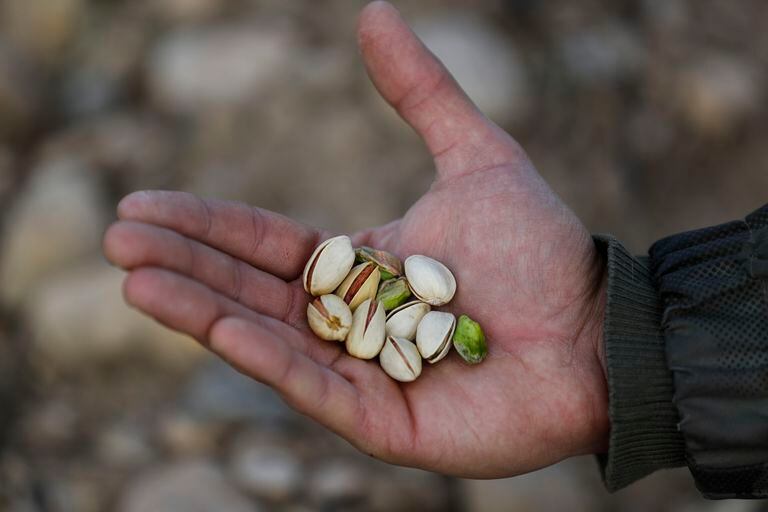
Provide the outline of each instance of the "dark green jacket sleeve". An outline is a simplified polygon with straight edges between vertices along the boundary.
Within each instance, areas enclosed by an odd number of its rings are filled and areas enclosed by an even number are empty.
[[[710,498],[768,497],[768,204],[743,220],[660,239],[650,250],[650,259],[634,258],[611,236],[594,237],[599,248],[605,252],[608,264],[608,295],[604,331],[611,424],[610,450],[599,458],[607,487],[614,491],[657,469],[687,464],[701,492]]]

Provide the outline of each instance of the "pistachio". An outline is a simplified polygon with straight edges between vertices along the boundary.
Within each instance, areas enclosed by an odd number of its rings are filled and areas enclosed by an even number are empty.
[[[421,357],[416,346],[408,340],[403,338],[388,336],[386,340],[379,356],[380,364],[383,370],[391,377],[396,380],[403,382],[409,382],[414,380],[421,374],[422,368]]]
[[[411,296],[411,292],[406,280],[403,276],[399,278],[391,279],[380,284],[376,299],[382,302],[385,310],[389,311],[403,304]]]
[[[316,248],[306,264],[303,275],[303,281],[304,289],[309,293],[316,296],[327,294],[333,292],[348,274],[354,262],[354,251],[352,247],[350,238],[342,235],[324,241]]]
[[[417,347],[423,358],[432,364],[436,363],[447,355],[451,347],[451,341],[456,325],[456,319],[454,315],[450,313],[437,311],[429,311],[422,319],[418,326],[416,336],[416,341]]]
[[[431,309],[429,305],[423,302],[417,300],[406,303],[388,313],[385,327],[387,335],[409,339],[414,339],[419,323],[422,319]]]
[[[482,361],[486,356],[488,351],[485,336],[480,325],[466,315],[460,315],[453,338],[453,344],[460,356],[467,362],[471,364],[476,364]]]
[[[349,305],[350,309],[354,312],[359,305],[367,299],[371,298],[375,298],[377,292],[380,279],[380,273],[375,263],[370,262],[366,262],[352,268],[348,275],[341,283],[334,293],[341,298]]]
[[[360,359],[371,359],[377,356],[381,350],[385,340],[385,316],[384,309],[381,303],[375,300],[367,299],[356,310],[352,317],[352,325],[346,340],[346,349],[349,354]]]
[[[386,280],[403,275],[402,263],[399,258],[388,252],[364,246],[355,250],[356,263],[372,262],[378,265],[380,271],[382,280]]]
[[[316,297],[307,305],[307,320],[312,331],[321,339],[344,341],[348,354],[359,359],[372,359],[378,355],[381,367],[393,379],[407,383],[418,378],[422,370],[422,358],[433,364],[446,357],[453,345],[464,360],[472,364],[480,362],[488,353],[481,326],[463,314],[458,321],[451,313],[432,311],[432,307],[446,304],[454,297],[457,287],[455,277],[445,265],[427,256],[412,255],[403,262],[390,253],[368,247],[353,249],[349,236],[339,236],[324,241],[316,247],[306,265],[302,278],[305,290]]]
[[[347,304],[335,295],[327,294],[316,298],[309,303],[307,307],[307,318],[310,327],[315,334],[322,339],[332,341],[343,341],[349,332],[352,322],[352,314]]]
[[[449,302],[454,296],[456,289],[456,281],[450,270],[443,264],[431,258],[421,255],[412,255],[405,260],[405,274],[413,294],[422,301],[434,306],[440,306]]]

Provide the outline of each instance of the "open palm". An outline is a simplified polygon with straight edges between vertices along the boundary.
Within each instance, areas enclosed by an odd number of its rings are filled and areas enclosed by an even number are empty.
[[[360,14],[359,41],[369,73],[380,93],[422,137],[434,156],[438,176],[429,191],[398,221],[354,235],[353,241],[390,251],[401,257],[423,253],[444,262],[456,275],[459,289],[449,309],[472,316],[484,326],[489,340],[489,356],[480,366],[468,367],[454,354],[425,370],[417,381],[404,385],[389,379],[374,361],[357,360],[345,354],[342,345],[317,339],[306,326],[305,313],[308,300],[299,280],[303,265],[317,243],[332,234],[301,225],[277,214],[238,203],[204,200],[179,192],[137,192],[126,197],[118,206],[119,219],[105,235],[105,252],[112,261],[130,271],[124,286],[127,301],[170,327],[192,335],[245,374],[274,387],[288,403],[349,440],[361,450],[387,461],[470,477],[509,476],[542,467],[569,456],[603,450],[608,428],[605,381],[598,354],[601,335],[603,267],[587,231],[545,184],[515,141],[479,113],[439,62],[419,42],[390,5],[375,1]]]

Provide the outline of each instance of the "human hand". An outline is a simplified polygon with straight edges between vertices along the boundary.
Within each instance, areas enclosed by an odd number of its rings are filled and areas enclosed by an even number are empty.
[[[437,176],[429,191],[398,221],[353,235],[353,242],[387,250],[401,257],[419,253],[441,260],[456,274],[458,291],[448,310],[468,314],[483,325],[489,341],[489,356],[481,365],[468,367],[454,353],[435,366],[428,365],[417,382],[402,384],[389,379],[375,361],[360,361],[345,354],[342,344],[318,340],[308,328],[305,319],[308,297],[301,286],[301,271],[315,245],[332,234],[304,226],[277,214],[238,203],[204,200],[179,192],[138,192],[125,197],[118,207],[119,220],[106,232],[104,246],[108,259],[129,271],[123,290],[127,301],[171,328],[188,333],[245,374],[273,387],[289,404],[350,441],[356,448],[386,461],[467,477],[503,477],[531,471],[573,455],[598,452],[606,447],[608,429],[606,384],[600,360],[605,268],[586,229],[545,184],[517,143],[478,111],[435,57],[425,49],[390,5],[376,1],[365,8],[359,20],[359,42],[368,71],[379,92],[422,137],[434,157]]]

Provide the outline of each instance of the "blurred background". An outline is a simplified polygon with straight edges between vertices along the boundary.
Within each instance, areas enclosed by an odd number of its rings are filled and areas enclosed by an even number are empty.
[[[108,266],[100,254],[100,238],[121,195],[140,188],[168,188],[245,201],[335,230],[348,231],[393,220],[428,187],[434,170],[417,137],[388,110],[367,80],[355,46],[354,24],[361,0],[0,0],[0,301],[0,510],[17,512],[266,511],[737,511],[767,510],[760,502],[706,502],[699,497],[685,469],[661,472],[611,496],[603,490],[591,456],[511,480],[469,481],[385,465],[367,458],[285,407],[269,390],[237,374],[181,336],[169,332],[125,307],[120,294],[122,273]],[[768,4],[762,0],[581,0],[400,1],[394,2],[486,113],[521,141],[542,174],[592,231],[614,233],[639,253],[664,234],[741,217],[768,200],[766,76],[768,69]]]

